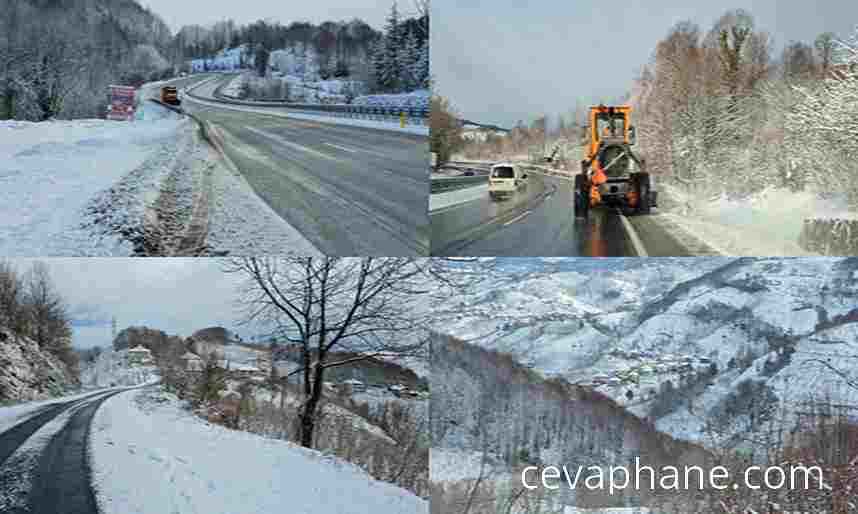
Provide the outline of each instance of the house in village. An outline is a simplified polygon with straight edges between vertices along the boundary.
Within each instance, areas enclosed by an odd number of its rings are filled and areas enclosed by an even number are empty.
[[[264,376],[263,372],[258,368],[254,366],[244,365],[238,365],[231,369],[230,370],[231,374],[239,378],[250,378]]]
[[[358,393],[366,391],[366,385],[362,381],[354,379],[350,379],[344,381],[341,386],[341,390],[346,394],[351,394]]]
[[[187,372],[195,373],[198,372],[202,372],[204,368],[204,364],[201,358],[197,355],[191,352],[187,352],[180,357],[183,363],[183,369]]]
[[[154,361],[150,350],[140,345],[139,345],[127,350],[128,360],[129,364],[134,365],[143,365],[152,364]]]

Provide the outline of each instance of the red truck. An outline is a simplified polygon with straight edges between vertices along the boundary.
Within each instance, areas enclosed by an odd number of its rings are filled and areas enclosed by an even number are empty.
[[[129,121],[134,120],[136,109],[136,88],[129,86],[124,86],[112,85],[108,87],[108,102],[106,118],[110,120]]]

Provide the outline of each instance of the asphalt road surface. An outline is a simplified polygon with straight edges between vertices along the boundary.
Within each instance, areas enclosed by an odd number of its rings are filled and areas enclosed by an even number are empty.
[[[509,198],[495,201],[486,196],[482,199],[453,206],[430,213],[432,238],[431,254],[441,256],[581,256],[604,257],[639,256],[689,256],[689,250],[675,237],[666,231],[649,216],[623,216],[617,209],[602,207],[592,210],[588,219],[575,219],[572,208],[573,186],[571,180],[534,173],[528,173],[528,186]]]
[[[87,457],[87,444],[90,425],[97,409],[106,399],[124,390],[106,393],[101,392],[79,399],[47,406],[14,427],[0,434],[0,493],[6,497],[0,499],[0,510],[9,514],[99,514],[91,484],[91,473]],[[40,429],[60,415],[70,411],[70,417],[61,430],[54,435],[36,458],[32,469],[24,470],[13,462],[17,450]],[[23,473],[32,477],[29,490],[21,487]],[[12,503],[3,507],[3,501]]]
[[[426,137],[374,129],[330,124],[286,118],[268,112],[288,112],[288,109],[217,105],[213,101],[201,102],[185,96],[182,107],[208,123],[223,143],[225,153],[259,196],[279,215],[298,230],[324,254],[342,256],[427,256],[429,249],[428,197],[430,184],[428,174],[428,141]],[[195,95],[210,99],[221,80],[214,80],[194,90]],[[246,109],[261,110],[266,112],[251,112]]]

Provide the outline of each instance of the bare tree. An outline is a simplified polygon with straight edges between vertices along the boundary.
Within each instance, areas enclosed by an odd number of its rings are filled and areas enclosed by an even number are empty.
[[[457,118],[457,114],[450,105],[448,100],[435,94],[430,101],[430,151],[436,153],[438,166],[448,162],[454,153],[464,146],[462,135],[462,129]]]
[[[322,396],[324,376],[327,369],[373,358],[424,357],[426,342],[426,311],[419,309],[421,298],[437,290],[438,280],[428,260],[396,258],[279,258],[267,257],[232,260],[225,268],[226,272],[244,274],[248,280],[241,292],[240,303],[246,308],[247,320],[273,324],[279,332],[297,346],[301,362],[295,373],[301,375],[303,400],[299,413],[300,427],[300,445],[312,447],[319,403]]]
[[[31,322],[31,335],[36,342],[44,348],[54,350],[67,345],[71,333],[68,323],[65,303],[57,291],[46,265],[42,262],[35,262],[25,277],[26,297],[26,305]]]

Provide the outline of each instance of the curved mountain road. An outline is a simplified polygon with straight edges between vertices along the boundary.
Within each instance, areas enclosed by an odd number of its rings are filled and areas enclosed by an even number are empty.
[[[90,478],[87,447],[91,422],[99,406],[109,398],[128,389],[106,392],[102,391],[77,399],[46,406],[13,427],[0,434],[0,510],[5,514],[99,514]],[[68,419],[41,449],[41,454],[33,455],[22,448],[41,429],[64,414],[69,414]]]
[[[342,256],[426,256],[429,250],[429,224],[427,206],[430,183],[427,171],[428,155],[428,137],[366,127],[356,127],[289,117],[290,109],[281,107],[248,107],[219,103],[213,94],[224,79],[212,80],[192,88],[195,98],[184,95],[183,108],[205,122],[222,145],[224,152],[260,198],[324,254]],[[190,83],[192,79],[183,79],[178,86]]]

